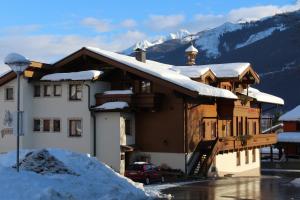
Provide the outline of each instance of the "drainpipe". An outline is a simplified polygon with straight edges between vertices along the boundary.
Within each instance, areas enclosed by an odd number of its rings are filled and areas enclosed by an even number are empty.
[[[90,93],[91,95],[90,89],[90,85],[89,85],[85,83],[84,82],[85,87],[86,85],[88,89],[88,108],[90,112],[93,119],[93,156],[96,157],[96,148],[97,150],[96,145],[96,117],[94,112],[91,108],[91,104]]]
[[[184,146],[185,162],[185,174],[189,173],[188,172],[187,169],[188,171],[187,166],[187,144],[186,146],[187,140],[187,106],[186,99],[184,99],[184,139],[183,137],[184,141]]]

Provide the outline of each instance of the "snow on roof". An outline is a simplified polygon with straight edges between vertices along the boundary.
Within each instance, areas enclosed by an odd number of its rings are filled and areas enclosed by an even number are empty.
[[[57,200],[68,199],[88,199],[92,200],[99,199],[130,199],[134,200],[145,199],[156,199],[158,196],[148,196],[151,195],[158,195],[153,193],[149,194],[145,192],[142,184],[136,183],[125,177],[120,175],[108,166],[100,162],[95,158],[91,158],[86,155],[65,150],[59,149],[47,149],[51,156],[53,156],[63,163],[68,168],[80,176],[75,176],[67,174],[44,175],[20,169],[20,173],[11,167],[15,164],[16,151],[15,151],[0,155],[0,169],[1,173],[0,180],[3,184],[4,182],[10,187],[0,187],[1,199],[12,199],[16,200],[31,199],[43,199],[48,200],[53,199]],[[33,150],[21,150],[20,155],[20,159],[24,158],[24,156]]]
[[[1,69],[0,72],[0,78],[1,78],[11,72],[12,71],[9,67],[9,69]]]
[[[209,69],[219,78],[235,78],[240,76],[250,65],[250,63],[226,63],[222,64],[212,64],[204,65],[184,66],[173,66],[172,68],[176,71],[178,71],[184,75],[185,75],[191,78],[196,78],[201,76],[205,70]]]
[[[281,132],[283,133],[279,133],[277,136],[277,141],[280,142],[298,143],[300,143],[300,132]]]
[[[104,72],[100,71],[94,70],[89,70],[87,71],[74,72],[64,73],[59,73],[49,74],[42,77],[41,80],[46,81],[56,81],[73,80],[92,80],[96,79]]]
[[[182,74],[191,78],[198,78],[203,75],[208,71],[211,69],[208,67],[200,68],[197,66],[173,66],[172,68],[176,71],[177,71],[181,74]]]
[[[106,91],[102,94],[106,95],[121,94],[133,94],[132,90],[109,90],[111,91]]]
[[[279,119],[281,121],[300,121],[300,105],[297,106],[293,109],[289,111],[282,115]]]
[[[260,149],[260,153],[265,154],[270,154],[271,150],[270,151],[270,147],[265,147]],[[274,154],[278,154],[279,153],[279,149],[273,147],[273,152]]]
[[[255,99],[259,102],[269,103],[273,104],[284,105],[284,100],[282,98],[269,94],[262,92],[261,92],[257,89],[250,87],[248,89],[248,96]],[[247,89],[245,89],[242,93],[243,95],[247,95]]]
[[[199,95],[226,98],[233,99],[237,99],[237,96],[228,90],[217,88],[198,82],[192,80],[188,77],[181,74],[173,69],[171,65],[163,64],[155,61],[147,60],[146,63],[141,62],[132,57],[104,50],[98,48],[90,47],[85,47],[89,50],[100,55],[107,57],[113,60],[115,60],[128,66],[144,72],[152,75],[172,83],[185,88],[189,90],[197,92]]]
[[[191,45],[184,51],[187,52],[197,52],[198,54],[198,50],[192,45]]]
[[[101,105],[94,108],[92,109],[97,110],[107,110],[122,109],[129,107],[128,103],[127,102],[117,101],[115,102],[107,102]]]

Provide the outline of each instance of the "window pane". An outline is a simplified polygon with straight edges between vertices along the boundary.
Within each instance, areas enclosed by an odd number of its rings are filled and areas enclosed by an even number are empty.
[[[40,131],[40,120],[34,120],[34,131]]]
[[[43,120],[43,131],[45,132],[49,132],[50,130],[50,120]]]
[[[81,136],[82,134],[82,127],[81,120],[70,120],[69,123],[69,135],[72,136]]]
[[[61,96],[61,85],[54,85],[54,96]]]
[[[70,100],[81,100],[82,96],[82,86],[78,84],[73,84],[75,85],[70,85]]]
[[[50,85],[44,85],[44,96],[51,96],[51,89]]]
[[[60,120],[53,120],[53,131],[56,132],[60,132]]]
[[[125,134],[127,135],[131,135],[131,121],[128,119],[126,119],[125,122]]]
[[[6,100],[13,100],[13,88],[6,88]]]
[[[35,85],[34,88],[34,97],[40,97],[41,93],[41,90],[39,89],[41,89],[40,86],[41,85]]]

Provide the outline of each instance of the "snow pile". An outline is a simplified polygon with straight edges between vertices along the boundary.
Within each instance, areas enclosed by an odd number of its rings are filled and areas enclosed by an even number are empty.
[[[218,56],[219,56],[220,52],[219,51],[220,37],[224,34],[228,32],[232,32],[241,29],[243,26],[240,24],[235,24],[227,22],[227,23],[213,29],[201,32],[198,34],[198,38],[196,41],[196,45],[200,47],[202,48],[200,49],[206,50],[206,54],[208,57],[212,57],[214,58]]]
[[[277,136],[277,141],[280,142],[296,143],[300,143],[300,132],[281,132],[283,133],[279,133]]]
[[[86,71],[75,72],[63,73],[57,73],[46,75],[41,78],[41,80],[46,81],[57,81],[74,80],[94,80],[98,78],[103,72],[102,71],[92,70],[88,70]]]
[[[235,49],[237,49],[251,44],[268,37],[272,35],[274,31],[278,30],[281,31],[285,30],[285,27],[282,25],[281,25],[277,27],[272,27],[268,29],[254,34],[249,37],[244,43],[238,44],[236,45]]]
[[[107,102],[101,105],[94,108],[96,110],[107,110],[122,109],[129,107],[128,103],[126,102],[117,101],[115,102]]]
[[[85,47],[89,50],[93,52],[131,67],[143,72],[147,73],[164,80],[170,82],[179,86],[198,93],[200,95],[206,96],[219,97],[233,99],[237,99],[237,96],[231,92],[227,90],[213,87],[196,81],[191,80],[190,78],[179,73],[174,70],[171,65],[164,64],[149,60],[145,63],[137,61],[135,58],[128,56],[108,51],[93,47]]]
[[[284,105],[284,100],[282,98],[269,94],[261,92],[258,90],[254,88],[249,87],[248,90],[248,96],[255,99],[259,102],[269,103],[281,105]],[[243,95],[247,95],[247,90],[245,89],[242,93]]]
[[[4,184],[0,187],[1,199],[8,199],[21,200],[25,199],[30,200],[63,200],[67,199],[72,200],[90,199],[88,200],[111,199],[128,199],[137,200],[150,198],[145,192],[142,184],[135,183],[132,181],[116,173],[106,165],[99,162],[94,158],[90,158],[85,155],[64,150],[58,149],[47,149],[50,154],[59,160],[69,169],[80,176],[76,176],[67,174],[40,174],[22,169],[18,174],[12,166],[15,164],[16,153],[12,152],[0,155],[0,181]],[[21,159],[30,151],[26,150],[21,150]]]
[[[293,109],[292,110],[287,112],[280,117],[279,120],[282,121],[300,121],[300,105],[297,106]]]
[[[120,95],[125,94],[133,94],[132,90],[109,90],[111,91],[106,91],[102,94],[107,95],[122,94]]]
[[[41,174],[64,174],[77,175],[76,173],[69,169],[60,161],[50,154],[47,150],[44,149],[36,151],[27,153],[24,158],[20,163],[20,169],[31,171]],[[14,168],[16,167],[15,165]]]

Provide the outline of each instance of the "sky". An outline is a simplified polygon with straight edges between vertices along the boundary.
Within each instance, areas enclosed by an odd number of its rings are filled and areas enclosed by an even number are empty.
[[[52,62],[84,46],[94,46],[105,49],[115,51],[120,51],[125,49],[137,42],[146,39],[151,41],[172,32],[175,32],[181,29],[185,29],[193,33],[203,30],[213,28],[226,22],[232,22],[257,20],[266,17],[279,13],[300,9],[300,0],[180,0],[153,0],[149,1],[133,0],[111,0],[107,1],[91,0],[46,0],[42,1],[32,0],[2,0],[0,9],[0,66],[4,66],[1,62],[8,53],[13,52],[20,53],[32,60],[36,60],[46,62]]]

